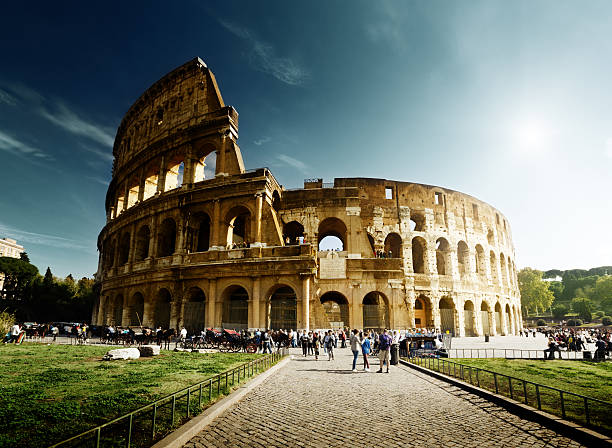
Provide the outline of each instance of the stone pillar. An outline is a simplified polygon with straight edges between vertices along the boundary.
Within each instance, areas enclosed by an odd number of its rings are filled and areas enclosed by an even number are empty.
[[[303,277],[302,282],[302,308],[303,316],[302,321],[305,329],[307,332],[310,328],[310,275]]]
[[[185,152],[184,167],[182,187],[186,187],[184,186],[190,187],[193,185],[195,172],[194,168],[195,164],[193,152],[191,144],[187,144]]]
[[[160,160],[160,164],[158,180],[157,187],[157,194],[161,194],[165,191],[166,171],[166,161],[165,156],[162,155]]]
[[[124,294],[123,301],[122,316],[120,325],[123,326],[128,326],[130,323],[130,313],[129,300],[129,296],[126,294]]]
[[[251,241],[253,246],[260,246],[262,237],[262,213],[263,197],[263,193],[260,192],[255,195],[255,213],[253,225]]]
[[[415,320],[415,313],[414,308],[415,298],[415,294],[414,290],[411,290],[407,292],[408,314],[408,324],[411,329],[416,327]]]
[[[494,307],[491,309],[490,307],[489,314],[489,319],[490,335],[492,336],[496,336],[497,334],[497,326],[496,315]]]
[[[149,299],[145,298],[144,303],[144,307],[142,321],[142,326],[153,328],[155,321],[154,323],[155,315],[154,317],[155,309],[154,303]]]
[[[145,174],[144,167],[140,169],[139,178],[139,179],[138,202],[142,202],[144,199],[145,182],[146,180]]]
[[[221,242],[221,237],[222,223],[220,213],[220,200],[213,200],[213,215],[211,224],[212,228],[212,240],[211,249],[224,249],[226,245],[226,242]]]
[[[441,319],[439,307],[439,303],[440,297],[436,295],[432,294],[431,296],[432,314],[434,327],[438,329],[441,329]]]
[[[120,248],[120,234],[117,234],[117,237],[115,238],[114,245],[114,250],[115,248],[114,255],[113,266],[116,270],[117,269],[119,268]]]
[[[360,284],[351,285],[351,305],[350,303],[352,322],[352,329],[363,329],[363,306],[362,299],[360,296]],[[354,297],[357,296],[357,298]]]
[[[205,317],[205,324],[207,328],[216,328],[215,313],[215,306],[217,298],[216,285],[217,287],[217,280],[213,277],[209,282],[208,294],[206,306],[207,306]]]
[[[254,277],[252,282],[253,286],[252,297],[249,304],[250,305],[249,314],[249,328],[260,328],[260,293],[261,295],[260,286],[260,277]]]
[[[182,213],[179,217],[177,225],[177,232],[176,239],[177,239],[175,247],[175,254],[185,254],[185,247],[184,249],[185,244],[186,222],[185,218]]]
[[[448,270],[448,274],[452,276],[453,280],[457,281],[461,279],[459,268],[458,256],[457,251],[457,246],[453,249],[451,245],[450,253],[448,258],[450,261],[450,265]]]
[[[456,331],[460,337],[466,337],[465,324],[465,317],[463,305],[460,306],[458,302],[459,302],[458,298],[454,297],[455,309],[455,323]]]
[[[136,223],[133,223],[131,227],[130,234],[131,239],[130,240],[130,247],[129,251],[128,260],[129,269],[131,272],[132,268],[132,265],[134,261],[135,253],[136,233],[137,229],[136,227]]]
[[[226,158],[225,154],[226,152],[227,137],[222,134],[221,137],[221,147],[217,151],[216,173],[214,174],[217,176],[224,176],[228,173],[225,172]]]
[[[504,307],[502,307],[501,310],[500,314],[501,322],[501,331],[502,335],[508,335],[509,331],[509,328],[507,320],[507,315]]]

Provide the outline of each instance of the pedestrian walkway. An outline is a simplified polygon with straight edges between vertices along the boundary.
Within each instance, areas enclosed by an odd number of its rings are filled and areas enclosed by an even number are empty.
[[[291,351],[295,358],[282,370],[257,387],[235,406],[226,412],[186,444],[186,448],[221,447],[339,447],[355,446],[382,447],[433,446],[456,447],[545,447],[580,447],[579,443],[561,436],[539,424],[520,418],[500,407],[454,386],[415,371],[405,366],[391,366],[391,373],[375,373],[378,367],[372,358],[372,372],[351,372],[351,353],[349,349],[336,349],[336,361],[328,361],[324,355],[316,362],[313,357],[303,358],[296,349]]]

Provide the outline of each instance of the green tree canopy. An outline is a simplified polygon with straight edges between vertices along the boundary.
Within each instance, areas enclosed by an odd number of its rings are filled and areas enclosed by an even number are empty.
[[[572,300],[572,308],[584,321],[589,322],[592,320],[592,307],[593,309],[592,303],[589,298],[579,297]]]
[[[26,297],[24,295],[29,285],[38,274],[38,269],[33,265],[28,262],[21,259],[9,257],[0,257],[0,273],[4,274],[4,290],[2,293],[2,298],[10,300],[22,300]]]
[[[562,319],[568,313],[569,309],[566,305],[562,304],[559,304],[552,307],[552,312],[553,316],[557,319]]]
[[[534,311],[543,310],[549,308],[555,298],[552,292],[549,288],[549,283],[542,280],[542,272],[528,267],[521,270],[518,274],[519,289],[521,294],[521,299],[524,309],[528,311]]]

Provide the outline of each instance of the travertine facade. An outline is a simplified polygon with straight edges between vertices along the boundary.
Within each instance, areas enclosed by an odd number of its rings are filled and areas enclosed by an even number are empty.
[[[100,252],[98,276],[102,286],[100,301],[93,314],[94,323],[172,327],[186,326],[191,332],[206,327],[255,328],[325,328],[343,326],[363,328],[396,328],[437,327],[456,335],[515,334],[522,325],[510,226],[505,217],[491,206],[468,195],[440,187],[378,179],[353,178],[336,180],[329,186],[318,179],[306,180],[302,190],[285,190],[267,169],[245,171],[238,144],[238,113],[224,104],[212,72],[197,58],[169,73],[146,91],[126,113],[115,139],[113,176],[106,199],[107,223],[97,239]],[[318,250],[331,237],[335,237],[338,251]]]

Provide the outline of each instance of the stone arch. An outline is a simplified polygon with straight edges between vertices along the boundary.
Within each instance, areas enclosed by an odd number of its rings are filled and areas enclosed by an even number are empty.
[[[304,226],[297,221],[291,221],[283,226],[283,239],[285,243],[291,245],[300,244],[301,240],[303,243],[304,233]]]
[[[470,300],[466,300],[464,304],[464,326],[465,336],[469,337],[476,336],[476,315],[474,311],[474,303]]]
[[[129,326],[142,326],[143,317],[144,313],[144,304],[145,300],[143,294],[139,292],[135,292],[132,296],[130,300],[129,311]]]
[[[174,254],[176,246],[176,239],[177,229],[176,222],[171,218],[167,218],[162,221],[158,236],[158,252],[157,257],[163,257],[170,256]]]
[[[422,232],[426,230],[425,225],[426,221],[424,213],[421,211],[411,211],[410,216],[410,230],[413,231]]]
[[[145,167],[144,176],[145,178],[143,196],[143,200],[146,200],[154,196],[157,192],[158,187],[159,171],[159,163],[160,163],[157,159],[154,163],[149,164],[146,169]]]
[[[111,320],[110,325],[121,326],[122,324],[123,312],[123,308],[124,298],[122,294],[115,295],[113,302]]]
[[[237,285],[231,285],[226,288],[222,294],[223,300],[222,321],[222,325],[224,328],[235,329],[244,329],[248,328],[248,304],[249,296],[247,291],[244,287]]]
[[[494,234],[492,230],[493,229],[489,229],[487,233],[487,241],[490,246],[494,246]]]
[[[497,258],[495,252],[491,250],[490,253],[490,263],[491,275],[492,283],[495,284],[499,283],[497,264]]]
[[[199,148],[199,149],[196,153],[193,169],[193,182],[195,183],[210,179],[215,177],[217,160],[215,148],[212,144],[208,144]]]
[[[318,238],[319,250],[326,250],[321,248],[326,246],[324,240],[337,242],[332,238],[337,238],[341,245],[340,250],[344,251],[348,250],[347,245],[347,240],[346,236],[347,232],[347,228],[343,221],[335,217],[329,217],[320,222],[318,229]]]
[[[246,206],[236,206],[229,210],[226,215],[227,233],[226,243],[228,247],[238,246],[248,244],[249,237],[251,229],[251,212]]]
[[[211,220],[208,214],[203,212],[194,213],[193,222],[194,226],[193,231],[193,243],[194,252],[201,252],[208,251],[210,247],[211,227]]]
[[[184,154],[176,152],[172,157],[167,160],[165,170],[165,178],[164,191],[172,190],[180,187],[183,185],[184,169],[185,165],[184,160]]]
[[[500,261],[501,281],[501,285],[505,287],[508,287],[508,272],[506,266],[506,259],[504,254],[500,252]]]
[[[487,302],[484,299],[481,303],[480,311],[481,315],[481,320],[483,335],[491,335],[492,331],[490,319],[490,312],[491,314],[490,308]]]
[[[205,321],[206,297],[202,289],[196,286],[192,286],[187,292],[186,300],[184,304],[183,313],[183,324],[189,334],[198,334],[205,329]]]
[[[372,291],[365,295],[362,302],[363,306],[363,325],[364,329],[380,329],[389,328],[389,309],[388,300],[386,296],[378,291]]]
[[[468,276],[470,272],[469,257],[469,250],[467,244],[462,240],[458,242],[457,247],[458,270],[461,278]]]
[[[390,258],[402,258],[402,240],[401,236],[394,232],[388,234],[385,239],[384,244],[384,250],[388,258],[390,253],[391,254]]]
[[[437,271],[438,275],[450,275],[451,257],[450,246],[448,242],[445,238],[442,237],[437,239],[436,244],[436,263]]]
[[[323,307],[327,320],[327,324],[326,328],[332,328],[332,322],[334,322],[336,326],[349,327],[350,325],[349,303],[346,297],[342,294],[336,291],[329,291],[320,296],[320,301]]]
[[[433,326],[433,317],[431,299],[423,294],[421,294],[415,298],[414,308],[415,324],[415,328],[425,328]]]
[[[120,241],[119,250],[119,265],[123,265],[127,264],[129,260],[130,242],[130,232],[124,232],[121,237]]]
[[[425,273],[427,244],[424,238],[420,237],[414,237],[412,240],[412,257],[413,273]]]
[[[158,292],[155,300],[154,323],[155,328],[160,327],[163,329],[167,329],[170,327],[171,305],[172,298],[170,292],[165,288],[161,288]]]
[[[130,177],[127,184],[128,188],[127,204],[127,208],[134,206],[138,201],[140,184],[138,176],[134,176]]]
[[[514,319],[512,314],[511,309],[509,304],[506,304],[505,308],[506,320],[506,334],[510,334],[514,335],[515,334],[514,325]]]
[[[268,296],[269,308],[269,328],[276,330],[284,329],[286,330],[297,329],[297,297],[293,288],[286,285],[277,285],[272,288],[271,292]]]
[[[136,239],[134,259],[136,261],[142,261],[149,257],[150,233],[149,225],[141,226],[136,235]]]
[[[485,264],[485,254],[482,245],[478,244],[475,247],[475,264],[476,272],[477,274],[484,275],[486,271]]]
[[[108,239],[107,240],[107,248],[105,252],[106,260],[106,265],[108,268],[112,268],[114,266],[115,262],[116,239],[117,238],[110,238]]]
[[[496,330],[496,334],[501,335],[503,330],[502,325],[502,311],[501,304],[497,301],[494,307],[495,316]]]
[[[446,333],[447,331],[454,336],[457,334],[456,329],[456,325],[455,319],[456,313],[455,306],[454,302],[452,298],[447,296],[442,296],[439,301],[440,323],[441,321],[440,329],[442,333]]]

